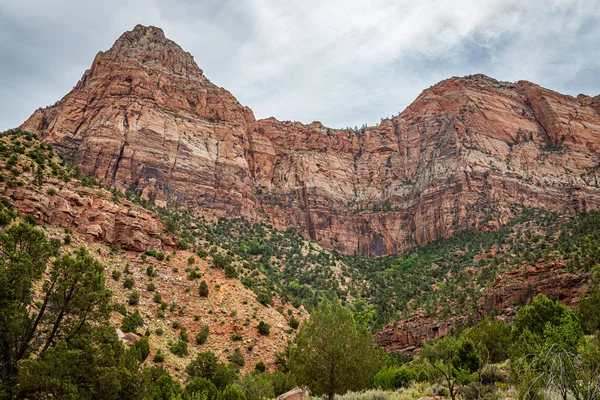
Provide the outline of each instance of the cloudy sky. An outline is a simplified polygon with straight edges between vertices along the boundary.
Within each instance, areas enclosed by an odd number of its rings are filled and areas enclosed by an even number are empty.
[[[232,92],[242,103],[252,108],[258,118],[274,116],[280,119],[308,122],[318,120],[333,128],[378,123],[380,118],[399,113],[424,89],[445,78],[481,73],[506,81],[529,80],[563,93],[596,95],[600,93],[600,0],[590,0],[284,0],[1,0],[0,8],[0,130],[18,126],[38,107],[53,104],[74,86],[99,50],[106,50],[125,31],[139,24],[161,26],[167,36],[192,54],[209,79]]]

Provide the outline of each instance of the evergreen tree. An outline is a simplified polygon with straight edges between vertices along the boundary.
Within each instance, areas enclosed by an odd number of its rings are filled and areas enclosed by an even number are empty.
[[[372,335],[366,328],[355,321],[351,312],[341,305],[338,300],[331,301],[323,300],[312,314],[308,322],[302,325],[298,333],[296,345],[291,349],[289,367],[297,379],[299,384],[307,385],[315,394],[325,394],[332,400],[335,393],[344,393],[349,390],[360,390],[369,386],[371,378],[379,369],[383,360],[381,352],[374,349],[374,343]]]

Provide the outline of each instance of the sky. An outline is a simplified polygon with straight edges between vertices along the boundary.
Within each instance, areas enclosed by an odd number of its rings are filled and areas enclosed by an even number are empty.
[[[528,80],[562,93],[600,95],[600,0],[594,0],[284,0],[0,0],[0,131],[20,125],[35,109],[53,104],[71,90],[99,50],[107,50],[124,31],[132,30],[137,23],[161,27],[167,36],[193,55],[207,77],[214,83],[229,90],[241,103],[250,107],[258,118],[270,117],[307,123],[318,121],[336,128],[372,125],[403,110],[426,88],[446,78],[481,73],[505,81]]]

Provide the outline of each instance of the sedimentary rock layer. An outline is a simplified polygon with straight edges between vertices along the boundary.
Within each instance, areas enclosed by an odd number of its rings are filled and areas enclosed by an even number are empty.
[[[342,130],[328,128],[317,122],[307,125],[270,118],[258,120],[227,91],[210,83],[191,56],[165,37],[160,28],[139,26],[121,36],[109,51],[100,52],[74,89],[55,105],[36,111],[20,128],[39,134],[83,169],[106,184],[122,188],[136,186],[144,196],[163,206],[170,198],[188,203],[195,211],[210,216],[244,217],[269,223],[280,229],[296,228],[315,241],[346,254],[357,253],[379,255],[390,254],[467,229],[495,229],[524,207],[541,207],[562,212],[583,210],[599,206],[600,97],[568,97],[527,82],[505,83],[480,75],[446,80],[426,90],[403,112],[372,127]]]

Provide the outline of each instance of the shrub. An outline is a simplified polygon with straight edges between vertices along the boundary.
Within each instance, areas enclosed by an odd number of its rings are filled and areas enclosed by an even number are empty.
[[[255,373],[251,374],[247,374],[243,376],[240,382],[241,388],[247,400],[254,400],[271,399],[275,398],[273,383],[267,374],[262,374]]]
[[[199,395],[201,399],[211,400],[215,400],[218,395],[218,390],[214,384],[208,379],[199,377],[192,380],[187,384],[184,390],[184,399],[193,399],[195,395]]]
[[[199,296],[202,297],[207,297],[209,292],[208,286],[205,280],[202,280],[199,285]]]
[[[245,359],[242,353],[241,352],[240,348],[236,348],[236,349],[228,358],[228,359],[231,363],[239,366],[242,367],[245,365]]]
[[[171,352],[179,357],[187,356],[189,354],[188,350],[187,343],[181,340],[180,340],[175,343],[175,344],[171,346],[170,350]]]
[[[153,301],[156,303],[161,303],[162,301],[162,296],[159,292],[155,293],[153,297]]]
[[[154,362],[161,363],[165,360],[166,356],[160,349],[159,349],[155,355],[153,359]]]
[[[257,295],[257,299],[262,305],[266,306],[273,305],[273,301],[271,295],[265,292],[261,292]]]
[[[242,339],[242,335],[236,332],[233,332],[231,335],[231,340],[234,341],[241,341]]]
[[[266,368],[266,366],[263,361],[258,361],[255,366],[255,370],[261,372],[265,372]]]
[[[216,268],[224,269],[227,265],[231,263],[232,259],[231,257],[227,255],[223,255],[219,253],[217,253],[213,255],[213,266]]]
[[[379,389],[392,391],[399,388],[408,387],[410,383],[414,380],[416,375],[414,371],[407,366],[396,367],[395,365],[390,367],[386,367],[380,370],[373,378],[373,386]]]
[[[117,270],[113,270],[111,274],[113,280],[117,281],[119,280],[121,276],[121,272]]]
[[[121,327],[122,331],[127,332],[135,332],[137,328],[141,327],[143,324],[143,320],[138,310],[136,310],[133,314],[125,316],[122,323]]]
[[[188,342],[189,340],[189,335],[186,328],[185,327],[181,329],[180,334],[180,339],[185,342]]]
[[[209,327],[206,325],[204,325],[199,333],[196,335],[195,340],[198,345],[201,345],[205,343],[208,337],[209,333]]]
[[[124,287],[127,289],[131,289],[134,287],[135,281],[133,277],[128,277],[124,279]]]
[[[127,314],[127,311],[125,306],[124,304],[116,303],[114,304],[113,305],[113,310],[119,313],[124,316],[128,315]]]
[[[238,273],[235,267],[231,264],[227,264],[225,267],[225,273],[228,278],[236,278],[238,277]]]
[[[156,286],[153,282],[149,282],[151,283],[148,283],[147,287],[147,291],[154,291],[156,290]]]
[[[299,327],[299,321],[294,317],[292,317],[289,321],[288,323],[291,328],[296,329]]]
[[[181,250],[188,250],[190,246],[186,239],[180,239],[178,243],[178,248]]]
[[[262,335],[267,336],[270,334],[270,325],[263,321],[260,321],[257,327],[258,328],[258,332]]]
[[[217,396],[217,400],[247,400],[246,397],[239,387],[234,385],[229,385]]]
[[[128,299],[128,304],[131,305],[137,305],[139,304],[140,296],[139,292],[136,290],[135,290],[131,292]]]

